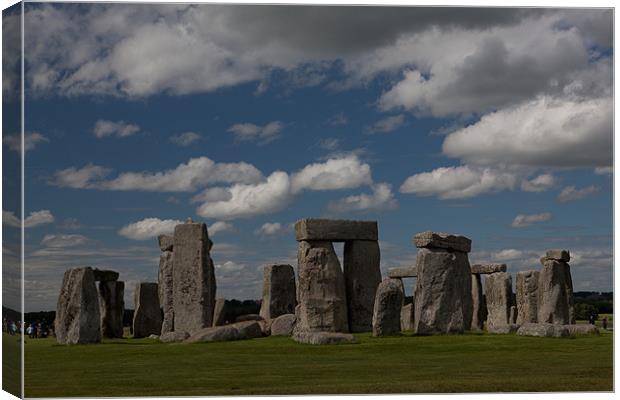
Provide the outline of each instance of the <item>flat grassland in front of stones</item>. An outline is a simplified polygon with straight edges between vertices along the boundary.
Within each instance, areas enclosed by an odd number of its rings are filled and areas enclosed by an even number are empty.
[[[544,338],[481,334],[422,337],[409,335],[387,338],[374,338],[367,334],[355,335],[359,343],[323,346],[301,345],[286,337],[269,337],[245,341],[190,344],[164,344],[152,339],[130,339],[108,340],[96,345],[60,346],[52,339],[27,340],[25,364],[25,393],[27,397],[114,396],[140,396],[318,394],[413,393],[470,392],[613,391],[613,369],[612,332],[604,332],[599,336],[568,338]]]

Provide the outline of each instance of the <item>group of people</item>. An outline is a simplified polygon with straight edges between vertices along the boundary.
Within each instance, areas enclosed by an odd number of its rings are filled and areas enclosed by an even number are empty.
[[[21,321],[18,321],[8,320],[5,318],[3,318],[3,331],[7,332],[10,335],[14,335],[20,333],[21,333]]]
[[[590,314],[589,319],[589,323],[592,325],[596,325],[596,321],[598,318],[598,316],[594,314]],[[607,330],[608,324],[607,318],[605,317],[604,317],[601,322],[602,324],[602,328],[606,330]]]
[[[41,321],[37,320],[33,322],[25,324],[25,333],[31,338],[45,338],[50,334],[48,325],[45,319]],[[3,318],[3,331],[7,332],[10,335],[22,334],[22,322],[20,321],[7,320],[6,318]]]

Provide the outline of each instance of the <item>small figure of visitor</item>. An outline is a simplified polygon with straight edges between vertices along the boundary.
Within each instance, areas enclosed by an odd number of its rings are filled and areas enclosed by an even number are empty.
[[[594,314],[590,314],[589,317],[589,322],[591,325],[595,325],[595,318]]]
[[[605,316],[602,320],[602,325],[604,330],[605,329],[606,331],[607,327],[607,319]]]

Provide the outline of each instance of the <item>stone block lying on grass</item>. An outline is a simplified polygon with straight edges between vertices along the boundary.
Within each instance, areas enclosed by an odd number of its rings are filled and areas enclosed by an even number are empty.
[[[351,334],[335,332],[309,332],[298,332],[294,334],[293,339],[300,343],[320,345],[330,344],[349,343],[356,343],[354,336]]]
[[[184,341],[187,343],[208,342],[242,340],[261,337],[262,333],[261,324],[257,321],[245,321],[229,325],[205,328],[197,331]]]
[[[565,337],[570,336],[570,332],[567,325],[562,325],[546,323],[526,323],[520,327],[517,331],[517,335],[524,336],[551,337]]]
[[[160,337],[160,341],[165,343],[176,342],[181,342],[185,340],[189,337],[189,333],[185,332],[177,331],[179,332],[169,332],[161,335]]]
[[[492,325],[487,328],[487,332],[494,334],[508,334],[517,332],[519,328],[519,325],[513,324],[506,324],[502,325]]]
[[[567,328],[571,336],[572,335],[589,335],[593,334],[597,335],[601,333],[600,332],[598,328],[594,325],[588,324],[574,324],[572,325],[566,325]]]
[[[291,336],[294,326],[295,326],[296,318],[294,314],[286,314],[278,317],[273,320],[270,327],[270,332],[271,336]]]

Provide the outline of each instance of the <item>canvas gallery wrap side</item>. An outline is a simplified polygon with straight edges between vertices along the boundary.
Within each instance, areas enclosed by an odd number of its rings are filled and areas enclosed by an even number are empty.
[[[3,10],[2,77],[2,235],[2,389],[18,397],[105,397],[554,392],[609,392],[613,391],[613,8],[516,8],[304,5],[24,2]]]

